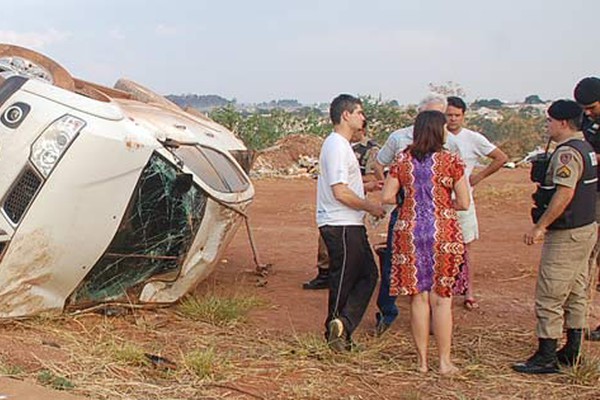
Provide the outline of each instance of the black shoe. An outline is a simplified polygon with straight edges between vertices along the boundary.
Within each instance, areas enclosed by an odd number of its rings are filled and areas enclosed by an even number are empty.
[[[596,329],[591,331],[587,330],[586,329],[586,334],[585,336],[586,340],[591,341],[600,341],[600,324]]]
[[[520,373],[535,374],[543,374],[556,373],[560,372],[556,355],[557,339],[539,339],[539,347],[535,354],[526,361],[512,365],[513,370]]]
[[[583,329],[567,329],[567,341],[564,347],[559,350],[556,354],[559,364],[570,367],[576,364],[579,358],[582,338],[583,334]]]
[[[375,336],[380,337],[390,328],[391,324],[386,322],[385,321],[380,312],[376,313],[376,317]]]
[[[303,284],[303,290],[314,290],[327,289],[329,286],[329,270],[319,268],[319,272],[318,272],[317,276],[310,281]]]

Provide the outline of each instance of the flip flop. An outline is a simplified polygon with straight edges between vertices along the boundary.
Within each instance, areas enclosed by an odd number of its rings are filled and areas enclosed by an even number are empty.
[[[475,299],[465,299],[463,304],[465,309],[469,311],[471,311],[475,310],[479,308],[479,305]]]

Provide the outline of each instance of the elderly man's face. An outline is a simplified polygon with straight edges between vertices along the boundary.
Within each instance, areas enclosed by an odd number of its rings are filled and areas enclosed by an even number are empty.
[[[600,120],[600,100],[585,106],[583,106],[584,111],[587,116],[595,120]]]

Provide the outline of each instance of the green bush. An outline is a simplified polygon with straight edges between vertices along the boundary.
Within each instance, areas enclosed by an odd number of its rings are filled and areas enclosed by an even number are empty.
[[[309,134],[323,137],[331,131],[332,127],[327,114],[315,108],[305,107],[293,112],[280,109],[260,110],[251,113],[238,111],[233,103],[212,112],[209,116],[232,131],[242,139],[249,149],[260,150],[273,145],[276,141],[290,134]],[[544,115],[532,107],[523,107],[518,110],[507,108],[498,109],[502,120],[495,121],[476,114],[472,111],[467,113],[467,127],[481,132],[498,145],[511,157],[521,157],[538,145],[544,145]],[[417,112],[415,106],[399,107],[396,101],[388,101],[370,96],[362,96],[363,105],[368,121],[368,135],[383,145],[390,133],[398,129],[412,124]]]

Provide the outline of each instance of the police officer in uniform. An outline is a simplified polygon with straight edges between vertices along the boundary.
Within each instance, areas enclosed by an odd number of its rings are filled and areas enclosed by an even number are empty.
[[[584,116],[582,126],[582,131],[586,139],[593,147],[597,157],[600,158],[600,79],[593,77],[587,77],[578,82],[574,90],[574,95],[575,99],[584,109]],[[596,276],[596,271],[599,259],[600,247],[600,243],[597,242],[591,257],[590,258],[590,280],[593,281]],[[591,331],[587,339],[593,341],[600,341],[600,324],[595,329]],[[598,195],[596,205],[596,220],[600,225],[600,180],[598,186]],[[600,284],[595,288],[600,291]]]
[[[530,245],[543,240],[542,255],[539,268],[535,297],[535,310],[537,319],[536,332],[539,343],[538,350],[528,360],[513,365],[514,370],[522,373],[535,374],[559,372],[558,365],[573,365],[579,356],[583,330],[586,326],[587,290],[589,274],[588,261],[597,237],[595,214],[597,173],[596,168],[597,162],[594,150],[579,131],[581,125],[582,109],[576,102],[567,100],[557,100],[548,109],[547,127],[550,137],[558,146],[549,158],[532,167],[532,178],[537,184],[537,189],[533,196],[535,205],[532,211],[534,226],[524,236],[525,244]],[[557,352],[557,345],[563,334],[563,323],[567,329],[567,341],[565,346]]]

